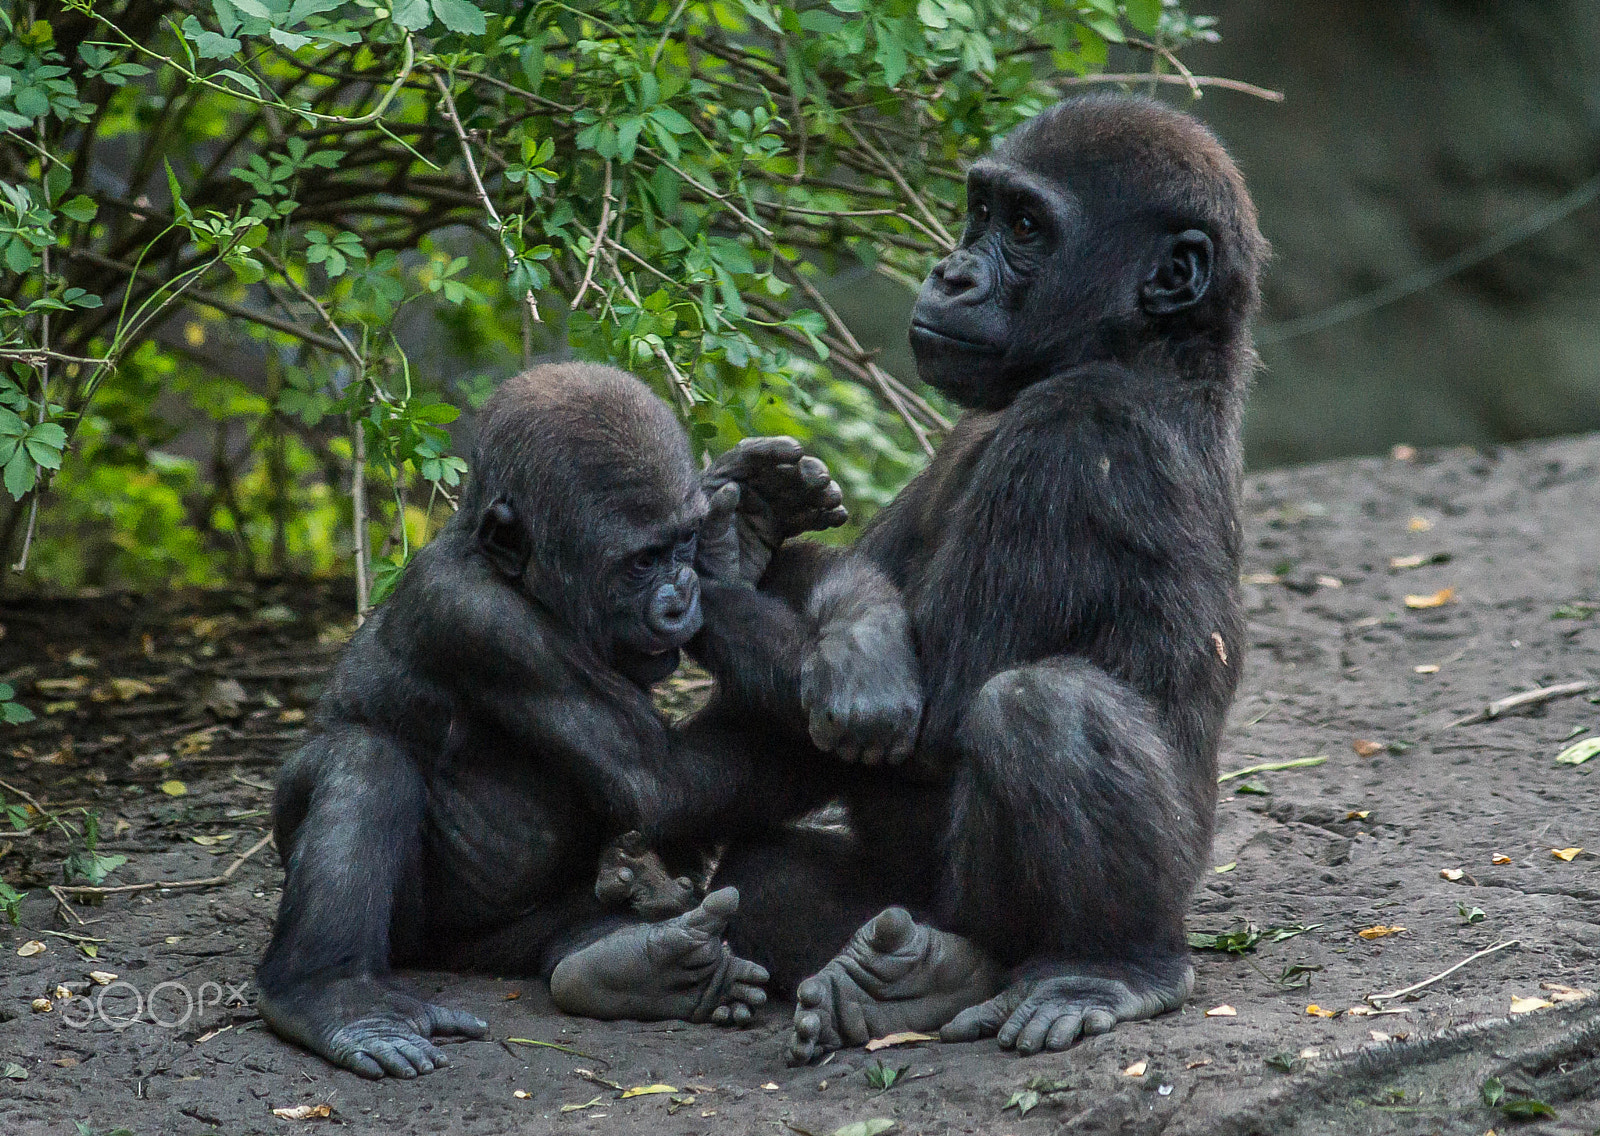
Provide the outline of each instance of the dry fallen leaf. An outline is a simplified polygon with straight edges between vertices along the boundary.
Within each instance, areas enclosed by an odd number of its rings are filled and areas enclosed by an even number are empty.
[[[1263,586],[1279,583],[1281,579],[1280,575],[1269,573],[1249,573],[1241,576],[1241,583],[1249,585]]]
[[[278,721],[282,724],[297,724],[305,721],[307,716],[305,710],[297,708],[289,708],[281,711],[278,715]]]
[[[779,1091],[780,1086],[773,1082],[767,1082],[762,1085],[761,1088],[766,1091]]]
[[[43,941],[35,939],[26,941],[17,949],[16,954],[21,957],[30,957],[44,952],[48,948]]]
[[[112,972],[98,970],[89,972],[89,978],[97,985],[102,986],[106,986],[117,980],[118,975]]]
[[[1206,1066],[1211,1064],[1211,1059],[1200,1059],[1186,1064],[1186,1069],[1192,1069]]]
[[[1461,880],[1465,874],[1463,870],[1459,869],[1447,869],[1440,870],[1441,878],[1453,882]]]
[[[1237,1016],[1237,1010],[1229,1004],[1220,1004],[1205,1011],[1205,1016],[1210,1017],[1232,1017]]]
[[[171,764],[172,758],[170,754],[165,752],[160,752],[135,756],[129,765],[136,770],[163,767]]]
[[[205,847],[213,847],[231,841],[238,834],[234,833],[224,833],[215,835],[199,835],[191,837],[192,842]]]
[[[680,1091],[677,1087],[665,1084],[658,1083],[629,1088],[623,1091],[620,1099],[628,1099],[641,1096],[669,1093],[676,1093]]]
[[[1368,739],[1355,739],[1352,744],[1353,751],[1362,757],[1370,757],[1382,752],[1385,748],[1383,743]]]
[[[88,676],[78,675],[62,679],[41,679],[36,681],[34,685],[38,693],[52,697],[62,697],[80,694],[87,689],[89,681]]]
[[[1433,674],[1438,673],[1441,669],[1440,665],[1436,664],[1422,664],[1414,667],[1414,672],[1418,674]]]
[[[529,1099],[531,1095],[524,1090],[515,1090],[512,1095],[518,1099]],[[567,1106],[563,1106],[563,1111],[566,1111]]]
[[[1550,998],[1554,1003],[1576,1002],[1586,1000],[1594,996],[1594,991],[1590,989],[1572,987],[1556,983],[1540,983],[1540,989],[1550,992]]]
[[[1370,816],[1370,810],[1353,810],[1348,812],[1345,818],[1348,822],[1350,820],[1365,819]]]
[[[522,992],[519,990],[514,990],[507,993],[503,996],[503,1000],[510,1001],[517,1000],[522,997]]]
[[[305,1120],[315,1118],[326,1118],[331,1116],[332,1108],[328,1103],[314,1105],[303,1104],[297,1106],[272,1109],[272,1114],[282,1119],[293,1120]]]
[[[1407,594],[1404,598],[1405,607],[1412,609],[1425,609],[1439,607],[1449,603],[1454,599],[1455,593],[1454,587],[1446,587],[1436,592],[1426,595]]]
[[[1427,518],[1420,515],[1413,515],[1408,522],[1408,527],[1410,531],[1417,532],[1425,532],[1431,530],[1434,526],[1434,522]]]
[[[1585,850],[1580,847],[1570,847],[1561,849],[1553,848],[1551,850],[1553,856],[1563,861],[1568,862],[1572,861],[1575,857]]]
[[[1148,1060],[1142,1059],[1131,1064],[1122,1071],[1122,1075],[1128,1077],[1140,1077],[1144,1076],[1148,1067]]]
[[[1365,940],[1372,940],[1385,937],[1404,932],[1408,929],[1400,925],[1385,925],[1381,924],[1357,931],[1358,936]]]
[[[1389,562],[1389,568],[1393,570],[1402,570],[1416,568],[1422,566],[1429,558],[1421,554],[1392,557]]]
[[[597,1096],[588,1101],[580,1104],[567,1104],[561,1106],[560,1112],[565,1113],[580,1112],[594,1107],[602,1103],[602,1097]]]
[[[1407,462],[1414,461],[1418,455],[1417,449],[1409,444],[1401,443],[1393,446],[1390,452],[1390,458],[1396,461]]]
[[[1526,1014],[1540,1009],[1553,1007],[1554,1003],[1545,999],[1536,996],[1522,997],[1513,995],[1510,1005],[1510,1013],[1514,1015]]]
[[[216,732],[215,728],[207,728],[186,735],[177,742],[175,748],[178,754],[185,757],[192,756],[210,749],[214,743]]]
[[[1581,765],[1600,754],[1600,737],[1591,737],[1582,740],[1564,749],[1555,759],[1557,763],[1572,765]]]
[[[53,1005],[50,999],[45,997],[38,997],[31,1000],[30,1007],[33,1012],[40,1013],[48,1013],[52,1011]]]
[[[173,779],[161,783],[158,787],[161,792],[169,796],[178,797],[186,795],[188,791],[186,784],[179,780]]]
[[[109,702],[113,701],[128,702],[138,697],[156,693],[155,687],[149,683],[138,679],[113,677],[92,691],[90,697],[95,702]]]
[[[1329,1009],[1326,1009],[1316,1004],[1311,1004],[1306,1007],[1306,1014],[1322,1018],[1333,1018],[1337,1016],[1337,1012]]]
[[[884,1037],[870,1040],[866,1043],[865,1048],[867,1052],[871,1052],[904,1044],[938,1040],[938,1036],[915,1031],[903,1031],[890,1034]]]
[[[1491,857],[1491,863],[1498,865],[1503,865],[1512,863],[1511,857],[1498,853],[1494,853]]]
[[[1374,1042],[1387,1042],[1391,1040],[1391,1036],[1384,1032],[1376,1030],[1369,1030],[1369,1035]]]

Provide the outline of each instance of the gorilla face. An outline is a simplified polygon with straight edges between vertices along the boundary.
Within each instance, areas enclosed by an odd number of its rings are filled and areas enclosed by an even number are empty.
[[[695,568],[699,515],[682,525],[664,525],[612,565],[609,592],[611,611],[607,624],[612,633],[616,668],[639,685],[649,685],[670,675],[678,666],[680,649],[701,629],[700,584]],[[704,513],[704,495],[700,495],[700,515]]]
[[[913,313],[910,339],[921,377],[964,407],[993,410],[1009,404],[1018,391],[1055,370],[1110,353],[1109,345],[1117,340],[1138,341],[1163,334],[1160,322],[1198,305],[1209,287],[1212,253],[1211,238],[1176,217],[1124,208],[1117,187],[1088,161],[1059,169],[1061,154],[1032,154],[1024,144],[979,160],[968,174],[968,218],[961,245],[934,267],[921,288]]]

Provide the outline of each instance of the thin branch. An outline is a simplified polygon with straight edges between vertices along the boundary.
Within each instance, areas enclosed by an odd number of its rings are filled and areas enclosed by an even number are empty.
[[[442,75],[435,73],[431,76],[441,94],[445,115],[457,137],[462,155],[479,200],[490,219],[491,227],[498,237],[509,269],[514,269],[517,262],[516,252],[504,235],[504,224],[485,187],[472,154],[469,140],[459,116],[447,82]],[[542,322],[534,292],[530,288],[525,294],[524,298],[534,322]]]
[[[155,890],[172,890],[219,886],[228,883],[242,865],[273,840],[272,834],[268,833],[235,859],[222,873],[209,877],[172,881],[150,881],[134,884],[111,886],[82,886],[54,885],[48,889],[58,900],[67,895],[98,897]]]
[[[1209,76],[1177,75],[1142,73],[1104,73],[1084,76],[1060,76],[1051,81],[1058,87],[1069,87],[1116,83],[1121,84],[1134,84],[1154,81],[1162,83],[1187,86],[1214,87],[1237,91],[1271,102],[1282,102],[1285,98],[1284,93],[1235,80]]]
[[[613,199],[613,168],[611,160],[606,160],[604,166],[604,180],[600,218],[596,228],[592,246],[583,277],[571,303],[570,310],[576,310],[591,284],[596,266],[602,256],[602,244],[610,224],[610,212]]]
[[[847,132],[883,169],[895,183],[905,197],[913,203],[936,233],[946,251],[955,248],[957,243],[920,195],[914,191],[896,165],[890,161],[860,133],[852,123],[845,119],[840,122]]]
[[[262,246],[255,249],[255,255],[267,262],[304,301],[311,305],[337,338],[341,351],[358,370],[364,370],[364,359],[344,331],[337,323],[327,309],[315,296],[290,274],[287,268]]]
[[[1367,995],[1364,1000],[1374,1004],[1391,1001],[1420,990],[1441,980],[1475,960],[1509,947],[1519,945],[1519,940],[1514,939],[1502,942],[1471,955],[1445,970],[1422,981],[1387,994],[1375,994]]]

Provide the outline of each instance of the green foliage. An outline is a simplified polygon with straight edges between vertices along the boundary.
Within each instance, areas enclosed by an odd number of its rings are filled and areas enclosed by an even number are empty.
[[[890,1067],[885,1065],[880,1058],[874,1065],[864,1069],[864,1076],[869,1086],[880,1091],[886,1091],[902,1080],[909,1071],[910,1066]]]
[[[1113,44],[1161,73],[1176,50],[1216,32],[1173,0],[737,0],[539,0],[514,6],[458,0],[211,0],[39,0],[0,8],[0,121],[9,157],[0,169],[0,471],[12,509],[0,545],[25,528],[41,573],[61,583],[112,570],[119,580],[149,580],[161,564],[184,579],[214,579],[223,571],[331,570],[352,551],[381,590],[451,500],[466,470],[445,427],[516,355],[605,359],[637,371],[678,406],[701,453],[755,432],[792,432],[826,457],[858,508],[881,504],[922,462],[946,420],[938,402],[882,369],[825,299],[828,274],[859,265],[911,287],[962,228],[962,167],[1007,130],[1104,66]],[[58,492],[45,526],[79,527],[90,516],[166,551],[71,568],[63,542],[18,523],[32,495],[50,482]],[[222,439],[209,466],[160,448],[213,425]],[[350,484],[372,525],[340,543],[357,510],[333,501]],[[443,343],[452,351],[418,378],[409,353]],[[451,366],[472,372],[460,385],[437,377]],[[254,505],[240,488],[255,477],[264,489]]]
[[[0,682],[0,720],[7,724],[20,724],[34,720],[34,714],[25,706],[15,700],[15,691],[11,684]],[[0,798],[0,807],[4,799]],[[15,806],[3,806],[8,809]]]
[[[127,862],[127,856],[118,854],[104,854],[97,851],[99,836],[99,813],[85,810],[81,846],[70,851],[63,865],[64,876],[68,883],[101,884],[109,873]]]

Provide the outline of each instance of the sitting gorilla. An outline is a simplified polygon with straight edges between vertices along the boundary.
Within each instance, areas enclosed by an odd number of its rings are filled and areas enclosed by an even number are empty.
[[[960,246],[932,269],[914,308],[911,338],[921,377],[967,409],[933,461],[846,551],[798,542],[778,550],[757,599],[786,605],[792,618],[856,603],[861,619],[822,630],[776,663],[764,657],[768,636],[733,637],[714,627],[692,648],[732,678],[686,736],[736,737],[764,756],[770,796],[800,812],[834,796],[847,805],[850,833],[750,827],[744,814],[728,818],[730,845],[717,877],[743,897],[729,943],[798,995],[791,1061],[902,1029],[941,1029],[946,1041],[991,1036],[1024,1054],[1178,1007],[1192,986],[1183,915],[1210,848],[1220,731],[1240,674],[1244,632],[1238,603],[1240,414],[1253,354],[1248,330],[1266,250],[1243,179],[1214,137],[1192,118],[1146,99],[1112,96],[1068,100],[1024,123],[968,172],[968,221]],[[920,660],[920,691],[898,645],[906,612]],[[840,763],[816,752],[837,748],[841,731],[854,738]],[[797,682],[808,714],[784,712]],[[925,702],[919,730],[902,713]]]
[[[551,977],[558,1005],[597,1016],[744,1022],[763,1000],[764,970],[731,954],[721,936],[739,896],[723,888],[673,922],[649,926],[605,910],[593,892],[594,864],[609,840],[632,828],[662,844],[693,837],[714,814],[760,809],[761,790],[741,749],[702,744],[669,730],[652,705],[648,686],[670,674],[703,624],[737,639],[742,600],[778,545],[796,532],[843,523],[838,485],[790,439],[750,439],[698,476],[685,435],[667,407],[637,380],[611,368],[572,364],[538,368],[505,383],[482,415],[471,482],[454,517],[408,566],[395,591],[350,641],[318,709],[319,732],[282,769],[273,821],[287,876],[274,934],[258,971],[261,1015],[276,1032],[361,1075],[414,1077],[446,1062],[432,1035],[484,1036],[484,1021],[404,994],[389,976],[391,966],[409,964]]]

